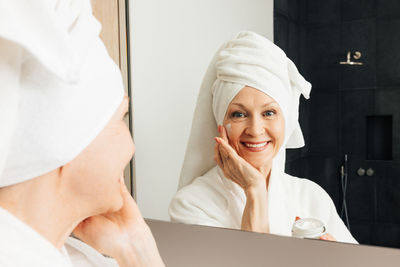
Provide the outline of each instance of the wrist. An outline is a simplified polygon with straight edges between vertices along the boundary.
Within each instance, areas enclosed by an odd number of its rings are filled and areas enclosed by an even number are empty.
[[[136,227],[131,233],[125,235],[121,241],[121,245],[119,246],[118,251],[114,257],[118,263],[119,267],[133,267],[131,266],[145,267],[149,266],[156,267],[163,267],[164,264],[160,256],[156,245],[154,239],[150,230],[146,224],[145,224],[140,227]]]
[[[244,191],[246,195],[247,199],[258,199],[259,197],[263,197],[267,195],[266,183],[260,183],[256,185],[252,185],[245,188]]]

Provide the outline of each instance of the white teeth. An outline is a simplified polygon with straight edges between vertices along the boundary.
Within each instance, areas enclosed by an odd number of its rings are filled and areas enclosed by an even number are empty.
[[[265,146],[268,142],[262,142],[264,143],[254,144],[244,143],[247,147],[252,148],[257,148]]]

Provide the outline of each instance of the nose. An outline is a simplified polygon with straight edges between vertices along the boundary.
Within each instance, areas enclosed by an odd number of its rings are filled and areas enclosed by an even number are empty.
[[[257,116],[253,116],[249,121],[245,131],[246,134],[251,136],[254,137],[255,137],[266,134],[265,133],[265,126],[263,120]]]

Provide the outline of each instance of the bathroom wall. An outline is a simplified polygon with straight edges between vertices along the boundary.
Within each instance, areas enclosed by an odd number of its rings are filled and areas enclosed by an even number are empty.
[[[274,17],[274,31],[275,41],[298,66],[300,71],[313,86],[310,100],[302,100],[300,108],[300,120],[307,144],[304,148],[288,152],[286,169],[288,173],[309,178],[320,184],[331,195],[340,214],[342,199],[342,192],[340,182],[340,168],[344,160],[344,154],[348,154],[349,161],[347,197],[347,201],[351,231],[360,243],[396,247],[400,247],[400,49],[400,0],[275,0]],[[358,61],[364,62],[362,66],[339,65],[340,60],[345,62],[347,51],[361,51],[362,57]],[[375,170],[372,176],[360,176],[356,173],[359,168]]]

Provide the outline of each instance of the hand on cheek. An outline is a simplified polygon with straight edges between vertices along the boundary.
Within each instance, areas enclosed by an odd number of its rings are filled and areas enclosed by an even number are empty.
[[[229,145],[229,141],[226,132],[225,128],[219,125],[218,130],[220,134],[220,137],[215,137],[216,143],[214,149],[214,159],[223,172],[226,178],[227,178],[238,184],[240,186],[245,190],[249,189],[258,188],[266,189],[266,177],[249,163],[237,154],[237,152]]]
[[[86,219],[75,228],[74,235],[100,252],[111,257],[115,258],[120,266],[164,266],[151,232],[144,220],[135,202],[129,193],[123,181],[121,181],[121,192],[124,202],[122,208],[118,211],[90,217]]]

